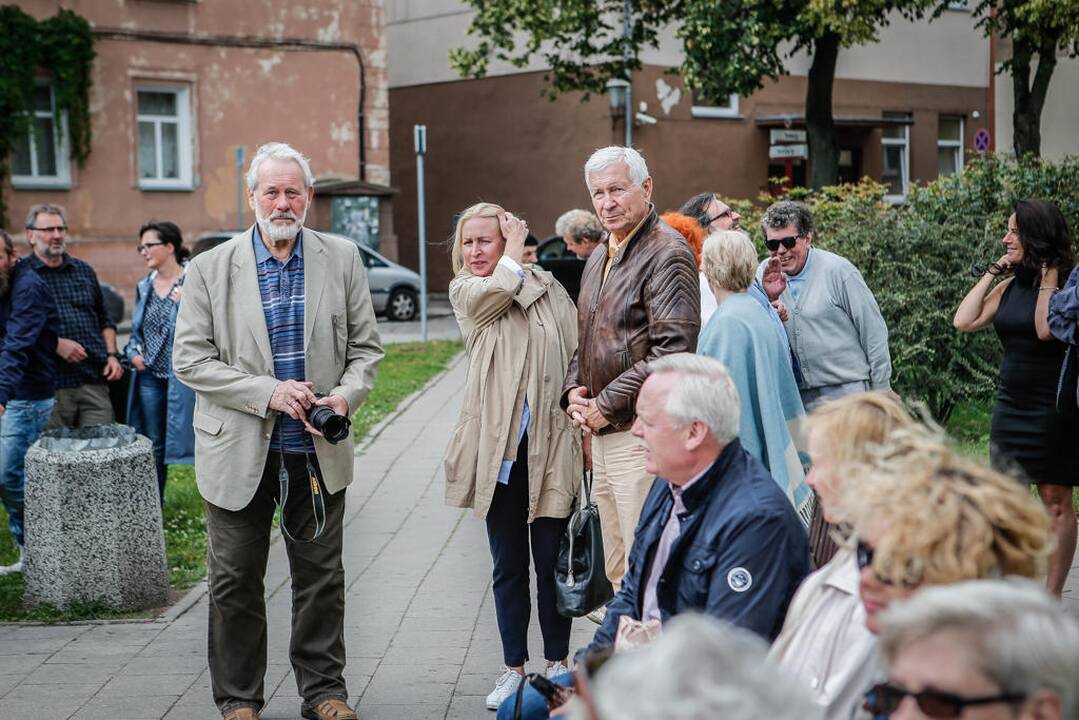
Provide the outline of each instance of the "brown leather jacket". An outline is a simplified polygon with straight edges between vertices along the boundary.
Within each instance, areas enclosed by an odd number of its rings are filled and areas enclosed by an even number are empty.
[[[603,274],[608,255],[606,242],[592,253],[584,269],[578,299],[579,346],[568,368],[561,399],[562,409],[567,408],[569,391],[578,386],[586,386],[589,396],[597,398],[597,407],[610,423],[599,434],[628,430],[634,420],[637,394],[647,375],[645,364],[663,355],[695,351],[700,327],[700,296],[698,268],[688,244],[671,226],[660,220],[653,208],[635,235],[616,252],[606,282]]]

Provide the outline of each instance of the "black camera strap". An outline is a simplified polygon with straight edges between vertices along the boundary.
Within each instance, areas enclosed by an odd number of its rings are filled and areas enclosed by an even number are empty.
[[[285,455],[283,449],[280,453],[279,479],[280,487],[279,505],[281,509],[280,526],[281,531],[287,540],[297,543],[304,544],[313,542],[320,537],[326,527],[326,514],[323,490],[320,486],[319,476],[311,460],[309,453],[304,453],[306,468],[311,495],[312,508],[316,524],[314,533],[310,538],[300,539],[293,536],[287,529],[285,511],[290,477],[285,462]]]

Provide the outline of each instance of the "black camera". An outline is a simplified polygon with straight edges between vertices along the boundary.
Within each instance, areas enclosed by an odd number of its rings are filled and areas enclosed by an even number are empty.
[[[331,407],[324,405],[312,405],[307,414],[307,420],[315,429],[322,433],[328,442],[335,444],[348,437],[351,426],[351,420],[346,416],[335,413]],[[315,397],[325,397],[321,393]]]

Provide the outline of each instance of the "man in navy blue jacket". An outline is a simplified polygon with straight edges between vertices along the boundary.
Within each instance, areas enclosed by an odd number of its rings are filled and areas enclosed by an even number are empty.
[[[691,611],[704,613],[751,631],[770,641],[779,633],[791,596],[810,569],[807,534],[788,498],[761,463],[742,448],[738,440],[741,405],[734,385],[722,364],[710,358],[683,353],[663,357],[649,364],[649,375],[639,391],[632,433],[644,443],[647,471],[657,476],[643,507],[621,589],[607,607],[607,616],[586,651],[612,647],[624,618],[634,623],[665,622],[675,615]],[[542,699],[531,688],[525,693],[523,717],[546,717]],[[514,697],[501,706],[498,717],[512,717]],[[572,676],[567,673],[556,680],[567,685]]]
[[[23,556],[23,509],[24,457],[28,448],[42,432],[52,412],[56,387],[56,353],[59,318],[53,296],[37,273],[27,263],[18,263],[11,237],[0,229],[0,401],[0,497],[8,514],[8,526],[20,550],[19,560],[13,565],[0,568],[0,574],[22,571]]]

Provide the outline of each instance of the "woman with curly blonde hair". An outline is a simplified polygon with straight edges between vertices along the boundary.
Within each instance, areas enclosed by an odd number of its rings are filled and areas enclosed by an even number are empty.
[[[859,574],[850,548],[837,549],[832,536],[838,532],[837,525],[845,523],[841,502],[846,480],[844,469],[848,464],[869,462],[874,450],[896,430],[913,425],[912,418],[893,394],[875,391],[849,395],[820,404],[806,420],[809,451],[813,464],[806,481],[818,493],[810,532],[811,550],[820,569],[807,577],[792,600],[782,632],[772,646],[770,657],[802,680],[827,718],[848,718],[860,704],[863,692],[876,673],[876,637],[866,628],[864,611],[858,594]]]
[[[866,614],[866,624],[871,632],[879,632],[879,615],[893,601],[910,596],[921,586],[1014,575],[1034,578],[1044,573],[1052,548],[1049,517],[1041,504],[1022,486],[1010,478],[983,465],[958,457],[937,437],[925,431],[898,431],[872,460],[849,473],[842,503],[857,535],[856,558],[859,569],[859,591]]]

